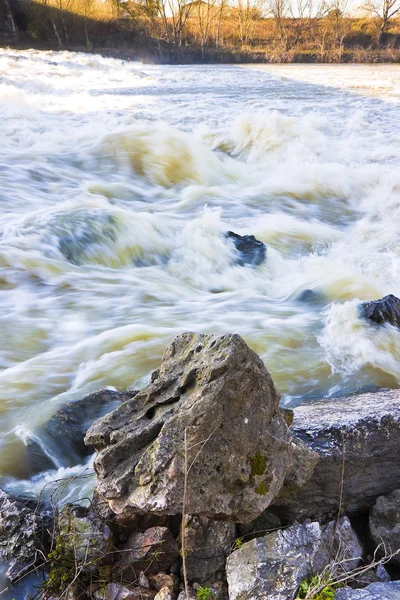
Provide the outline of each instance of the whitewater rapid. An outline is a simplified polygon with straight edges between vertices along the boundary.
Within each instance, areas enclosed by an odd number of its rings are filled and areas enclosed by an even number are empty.
[[[357,302],[379,298],[389,293],[400,296],[400,66],[154,66],[75,53],[0,50],[0,222],[0,486],[12,491],[38,494],[43,485],[91,466],[66,467],[28,479],[25,461],[25,444],[61,405],[103,387],[136,388],[144,385],[169,341],[181,331],[237,332],[260,354],[288,406],[329,395],[339,395],[380,386],[398,387],[400,380],[400,332],[389,325],[378,329],[358,318]],[[224,235],[228,230],[256,236],[268,246],[266,262],[255,268],[235,264],[235,251]],[[306,289],[315,291],[313,298],[298,299]]]

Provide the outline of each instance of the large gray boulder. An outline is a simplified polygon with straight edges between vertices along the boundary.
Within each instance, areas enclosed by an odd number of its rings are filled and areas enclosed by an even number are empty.
[[[185,333],[176,338],[166,350],[161,365],[152,375],[149,385],[110,414],[92,425],[85,438],[86,443],[99,451],[94,463],[100,493],[108,500],[114,512],[150,513],[175,515],[182,511],[185,464],[184,434],[187,438],[188,490],[186,513],[245,522],[254,519],[271,503],[281,488],[290,460],[291,449],[289,429],[279,408],[280,397],[266,368],[261,360],[238,335],[205,335]]]
[[[16,581],[34,567],[39,566],[43,561],[43,553],[45,549],[46,531],[46,515],[32,509],[0,490],[0,559],[9,566],[4,576],[11,582]]]
[[[335,600],[400,600],[400,581],[393,581],[395,582],[379,583],[373,583],[363,589],[357,589],[357,590],[347,587],[337,590],[335,594]]]
[[[342,471],[344,467],[342,508],[349,514],[367,510],[374,505],[377,497],[400,488],[400,461],[395,459],[400,453],[400,390],[381,390],[376,392],[356,395],[344,398],[318,401],[297,407],[294,411],[294,419],[291,429],[292,436],[303,441],[309,449],[317,453],[319,460],[304,478],[304,461],[300,461],[274,502],[273,508],[284,522],[328,516],[335,517],[339,506]],[[296,477],[296,471],[301,475]]]
[[[351,527],[349,520],[345,516],[338,523],[334,521],[323,527],[317,522],[299,524],[252,540],[231,554],[227,561],[227,578],[229,590],[229,600],[294,600],[301,582],[306,578],[310,578],[320,573],[330,564],[340,561],[341,569],[348,571],[356,567],[362,554],[362,549],[356,534]]]
[[[400,566],[400,488],[386,496],[380,496],[377,500],[370,513],[369,523],[372,537],[377,547],[381,545],[381,550],[387,554],[394,554],[392,562]]]

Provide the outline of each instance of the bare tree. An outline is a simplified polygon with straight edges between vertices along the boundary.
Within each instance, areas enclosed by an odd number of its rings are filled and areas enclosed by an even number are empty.
[[[174,62],[179,54],[182,45],[184,33],[189,18],[193,8],[193,3],[188,0],[142,0],[140,7],[140,14],[144,16],[149,27],[149,33],[156,41],[156,46],[160,59],[164,61],[164,46],[167,49],[169,62]],[[135,5],[136,12],[138,5]]]
[[[301,44],[314,38],[318,27],[322,20],[327,15],[329,8],[324,0],[298,0],[290,5],[289,9],[290,19],[290,34],[287,38],[286,50],[290,50]]]
[[[275,38],[284,53],[293,49],[300,44],[314,38],[319,25],[328,12],[328,6],[324,0],[269,0],[268,5],[268,13],[273,17]]]
[[[400,4],[399,0],[370,0],[364,7],[369,13],[371,15],[378,18],[379,26],[377,34],[377,43],[380,43],[382,35],[387,32],[390,26],[391,20],[400,10]]]
[[[17,42],[18,39],[18,30],[13,14],[9,1],[10,0],[4,0],[5,14],[14,38]]]
[[[288,0],[269,0],[268,5],[268,12],[271,16],[273,20],[275,38],[284,51],[287,51],[288,41],[288,28],[289,8],[289,4]]]
[[[216,17],[216,28],[214,37],[215,39],[215,45],[218,49],[223,43],[222,32],[222,28],[223,20],[226,10],[227,4],[227,0],[219,0],[218,5],[218,9]]]
[[[84,18],[84,26],[87,49],[90,51],[92,49],[92,45],[89,38],[89,33],[90,23],[93,16],[94,10],[94,6],[95,0],[79,0],[80,7],[80,12]]]
[[[344,49],[344,41],[351,29],[351,20],[346,17],[347,4],[347,0],[332,0],[327,15],[321,22],[318,34],[319,50],[322,61],[327,50],[331,53],[331,57],[335,56],[337,62],[341,62]]]
[[[217,0],[198,0],[192,3],[191,17],[195,22],[196,33],[201,46],[202,60],[204,59],[204,51],[205,47],[208,42],[211,35],[211,30],[213,23],[217,20],[220,7],[217,4]]]
[[[257,20],[261,18],[262,10],[262,0],[236,0],[234,5],[238,26],[239,35],[242,45],[250,42],[252,38],[255,25]]]

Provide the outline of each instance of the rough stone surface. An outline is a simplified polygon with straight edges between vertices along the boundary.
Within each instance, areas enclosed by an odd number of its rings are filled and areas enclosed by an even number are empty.
[[[39,549],[43,550],[44,533],[43,528],[43,518],[38,511],[37,514],[21,502],[13,498],[0,489],[0,559],[8,564],[8,569],[4,576],[12,583],[17,580],[34,566],[39,566],[42,561],[41,555],[36,552]]]
[[[343,461],[344,456],[343,507],[348,515],[367,510],[375,503],[377,496],[389,493],[400,486],[400,461],[394,459],[400,452],[400,390],[381,390],[376,392],[356,395],[344,398],[320,401],[297,407],[294,412],[294,420],[291,430],[293,436],[302,440],[308,448],[317,453],[319,458],[307,482],[304,474],[296,484],[296,468],[288,478],[278,497],[273,504],[273,508],[285,524],[306,518],[318,518],[336,515],[339,503]],[[302,470],[305,464],[300,461],[299,466]]]
[[[380,583],[374,583],[363,589],[359,589],[355,590],[351,588],[347,587],[337,590],[335,594],[335,600],[400,600],[400,581],[394,581],[396,582]]]
[[[242,524],[237,524],[237,533],[242,542],[246,542],[257,537],[264,536],[271,531],[279,529],[282,525],[280,519],[273,513],[267,509],[258,517],[250,523]]]
[[[130,589],[122,585],[115,583],[109,583],[106,587],[95,594],[96,600],[153,600],[156,594],[154,591],[140,587],[133,587]]]
[[[79,463],[93,452],[85,445],[84,438],[87,430],[92,423],[135,395],[136,392],[120,392],[104,389],[84,396],[81,400],[70,402],[57,411],[46,424],[37,433],[45,445],[51,449],[51,453],[55,453],[59,463],[65,466],[72,466]]]
[[[234,524],[230,522],[218,521],[212,521],[205,517],[194,516],[187,518],[185,533],[186,565],[187,575],[189,583],[197,583],[208,586],[219,579],[225,577],[225,565],[227,557],[233,549],[236,536],[236,528]]]
[[[291,462],[287,472],[282,490],[282,493],[289,497],[293,494],[295,496],[300,488],[306,484],[311,478],[314,472],[319,459],[319,454],[310,448],[299,438],[292,438],[292,445]]]
[[[387,323],[396,327],[400,328],[400,299],[391,294],[379,300],[361,303],[358,308],[361,317],[369,320],[379,325]]]
[[[376,546],[384,544],[386,553],[399,553],[391,559],[393,563],[400,565],[400,488],[385,496],[380,496],[377,500],[371,511],[369,521],[371,534]]]
[[[164,587],[156,594],[155,599],[156,600],[172,600],[173,597],[171,591],[169,587]]]
[[[151,574],[148,577],[150,588],[158,592],[163,588],[167,586],[170,590],[173,597],[177,594],[179,587],[179,582],[176,576],[171,574],[161,573]]]
[[[28,471],[27,477],[32,477],[32,476],[45,471],[56,469],[56,465],[52,459],[46,454],[37,441],[31,439],[27,439],[26,444],[25,450],[26,454],[26,463]]]
[[[148,579],[144,573],[145,572],[140,572],[140,574],[137,582],[140,587],[150,588],[149,582]]]
[[[189,591],[189,599],[187,600],[196,600],[196,591],[192,588],[190,586]],[[186,594],[184,590],[180,592],[180,593],[177,600],[186,600]]]
[[[389,582],[391,579],[390,575],[382,564],[378,564],[375,568],[370,569],[359,576],[355,579],[351,581],[351,587],[355,589],[362,588],[366,587],[372,583],[379,582]]]
[[[83,507],[72,505],[66,505],[60,513],[58,520],[58,534],[66,548],[73,548],[77,562],[80,564],[85,564],[85,570],[96,572],[99,566],[104,564],[108,564],[112,561],[114,548],[114,539],[111,531],[101,518],[95,514],[89,509]]]
[[[258,240],[252,235],[246,235],[242,236],[232,231],[227,231],[226,237],[233,242],[237,253],[237,264],[243,266],[247,265],[256,266],[260,264],[265,260],[267,248],[265,244],[259,240]]]
[[[230,600],[259,600],[267,598],[271,600],[290,600],[294,599],[299,586],[303,579],[311,577],[321,572],[331,561],[333,557],[340,557],[344,570],[349,570],[357,566],[362,549],[355,533],[352,529],[349,520],[345,517],[340,520],[335,532],[336,522],[332,522],[323,528],[318,522],[296,524],[289,528],[272,533],[266,536],[254,539],[229,556],[227,563],[227,576]]]
[[[115,570],[119,572],[124,581],[136,581],[141,571],[145,572],[146,576],[168,570],[179,554],[179,548],[174,538],[169,530],[164,527],[153,527],[144,532],[136,532],[131,535],[119,555]]]
[[[291,448],[289,430],[279,407],[279,395],[262,361],[238,335],[205,335],[186,333],[177,337],[166,350],[160,367],[153,373],[150,384],[133,398],[93,425],[88,432],[85,442],[100,451],[94,463],[100,493],[107,498],[114,512],[177,514],[182,511],[184,472],[184,432],[187,432],[187,456],[190,467],[186,513],[245,522],[253,520],[269,505],[281,488],[290,460]]]

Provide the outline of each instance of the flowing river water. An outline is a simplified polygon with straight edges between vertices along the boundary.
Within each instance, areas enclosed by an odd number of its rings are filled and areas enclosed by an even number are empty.
[[[14,493],[38,494],[45,484],[83,468],[60,463],[58,469],[30,477],[25,464],[25,445],[63,404],[106,386],[118,389],[143,387],[170,340],[181,331],[238,332],[264,360],[287,406],[382,386],[397,387],[400,381],[400,332],[391,326],[377,327],[358,318],[357,303],[392,293],[400,296],[400,66],[155,66],[75,53],[0,50],[0,345],[0,486]],[[254,235],[267,245],[266,261],[257,267],[237,265],[234,245],[224,235],[228,230]]]

